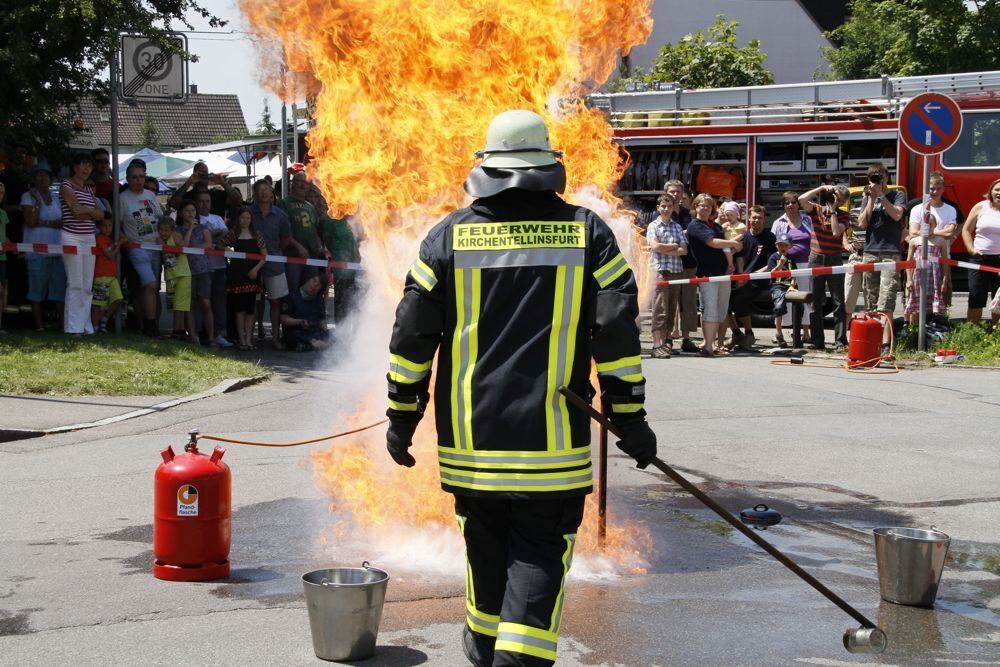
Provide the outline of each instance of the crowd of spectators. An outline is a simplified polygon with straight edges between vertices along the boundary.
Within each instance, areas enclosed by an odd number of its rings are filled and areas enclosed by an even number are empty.
[[[302,169],[295,169],[287,197],[277,199],[270,178],[253,183],[249,203],[226,177],[210,173],[204,162],[194,164],[191,176],[164,201],[159,194],[159,184],[146,173],[146,164],[137,158],[127,165],[124,184],[119,186],[118,211],[112,210],[115,184],[108,152],[104,148],[71,156],[65,176],[56,184],[53,169],[18,146],[0,176],[0,241],[78,246],[78,253],[0,253],[0,319],[8,302],[30,304],[34,328],[40,332],[53,325],[73,337],[114,332],[119,314],[132,313],[125,323],[147,336],[173,339],[216,348],[256,349],[265,332],[263,322],[264,301],[269,312],[271,344],[277,349],[316,350],[329,344],[329,324],[348,319],[358,283],[354,270],[177,252],[183,247],[226,250],[322,260],[359,261],[358,242],[348,220],[329,217],[323,195]],[[169,331],[159,326],[164,309],[171,311]]]
[[[833,351],[846,352],[849,323],[862,296],[865,310],[884,315],[883,357],[890,356],[891,327],[901,284],[900,271],[888,270],[855,274],[711,282],[694,285],[661,285],[661,281],[843,265],[845,255],[849,264],[923,259],[922,235],[929,236],[928,259],[948,258],[951,244],[961,234],[973,262],[1000,268],[1000,179],[991,184],[984,201],[977,203],[964,221],[956,204],[943,198],[944,178],[938,171],[930,174],[928,198],[906,199],[903,190],[889,186],[889,174],[883,164],[871,166],[860,206],[852,217],[849,189],[843,185],[823,185],[804,193],[786,192],[781,197],[782,212],[767,229],[767,211],[762,205],[746,206],[733,201],[719,201],[707,193],[691,197],[679,180],[668,181],[652,212],[638,212],[637,223],[644,231],[649,252],[653,341],[652,358],[669,358],[674,351],[673,342],[680,338],[680,350],[708,357],[729,354],[733,349],[753,350],[757,341],[752,322],[753,303],[768,294],[776,333],[771,342],[784,348],[789,300],[802,307],[801,336],[809,350],[827,350],[824,316],[833,315]],[[907,292],[903,303],[905,320],[914,324],[922,297],[929,313],[945,318],[951,302],[950,267],[932,263],[927,294],[922,296],[919,280],[907,270]],[[969,274],[968,321],[977,322],[1000,286],[997,273],[973,270]],[[701,317],[702,343],[698,346],[690,337]],[[1000,309],[990,311],[996,324]]]

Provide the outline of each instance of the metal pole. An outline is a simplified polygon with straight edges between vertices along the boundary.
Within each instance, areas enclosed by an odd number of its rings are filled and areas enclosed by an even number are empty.
[[[659,458],[654,457],[650,463],[745,536],[751,540],[808,584],[866,628],[877,628],[875,624],[777,549],[737,519],[733,515]],[[564,388],[560,388],[560,392],[571,402],[588,413],[594,420],[604,424],[614,434],[621,437],[614,425],[576,394]]]
[[[113,35],[110,62],[110,78],[111,154],[111,176],[113,180],[111,209],[112,208],[114,239],[117,244],[122,232],[119,221],[120,199],[118,176],[119,170],[119,162],[118,158],[119,148],[118,90],[119,86],[118,57],[118,45],[119,37],[116,31]],[[122,328],[123,316],[127,316],[127,306],[119,309],[114,325],[116,334],[121,334]],[[120,255],[116,259],[116,271],[121,281],[121,263]]]
[[[599,433],[599,466],[598,489],[598,545],[603,548],[606,537],[607,484],[608,448],[608,430],[605,424],[601,422]],[[607,415],[607,408],[602,399],[601,404],[602,414]]]
[[[287,107],[282,100],[281,117],[281,126],[280,137],[281,147],[280,158],[282,173],[281,178],[282,190],[281,188],[282,198],[287,197],[289,184],[288,172],[287,167],[288,167],[287,126]]]
[[[294,103],[291,104],[292,126],[293,134],[293,148],[292,152],[293,156],[293,162],[298,163],[300,162],[299,140],[298,123],[297,105]]]
[[[924,204],[924,214],[920,229],[922,254],[924,265],[917,269],[919,271],[920,287],[918,318],[918,351],[926,351],[925,331],[926,327],[926,305],[929,286],[929,268],[927,264],[929,240],[929,219],[930,203],[926,198]],[[922,160],[923,164],[923,178],[924,182],[923,195],[928,195],[929,189],[928,157],[924,155]]]

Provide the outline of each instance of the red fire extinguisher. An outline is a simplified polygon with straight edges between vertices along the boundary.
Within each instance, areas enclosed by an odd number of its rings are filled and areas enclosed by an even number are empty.
[[[226,449],[217,446],[209,457],[203,454],[197,448],[198,431],[193,431],[184,453],[176,456],[170,446],[160,452],[163,460],[155,472],[153,540],[154,561],[153,573],[156,578],[173,581],[203,581],[227,577],[230,571],[229,553],[231,538],[231,475],[229,467],[221,461]]]
[[[881,360],[880,354],[883,337],[883,325],[881,320],[867,315],[852,319],[850,326],[848,354],[848,368],[860,367],[873,368],[878,367]]]

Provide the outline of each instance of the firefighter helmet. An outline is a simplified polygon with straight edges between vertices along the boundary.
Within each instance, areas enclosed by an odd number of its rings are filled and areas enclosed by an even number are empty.
[[[481,166],[489,168],[531,168],[555,164],[562,153],[551,148],[548,129],[543,118],[535,112],[524,110],[510,110],[497,115],[491,122],[487,130],[485,150],[476,151],[476,157],[482,159]]]

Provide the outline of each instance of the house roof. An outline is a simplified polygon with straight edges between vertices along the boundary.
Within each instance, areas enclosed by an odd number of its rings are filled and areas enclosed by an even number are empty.
[[[119,120],[119,144],[123,146],[137,146],[141,145],[142,127],[148,110],[163,150],[179,149],[214,143],[222,137],[244,136],[249,132],[237,94],[217,94],[191,93],[185,103],[168,102],[141,102],[134,105],[123,103],[118,104]],[[110,146],[111,139],[110,107],[98,107],[94,100],[84,100],[81,104],[81,116],[85,132],[91,133],[98,146]]]

